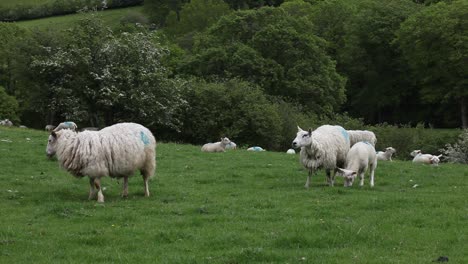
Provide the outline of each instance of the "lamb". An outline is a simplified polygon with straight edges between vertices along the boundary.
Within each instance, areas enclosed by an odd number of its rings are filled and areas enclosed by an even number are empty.
[[[246,150],[249,151],[258,152],[263,151],[267,151],[261,147],[257,146],[252,146],[254,147],[250,147]]]
[[[348,132],[350,140],[350,147],[351,147],[358,142],[369,142],[374,148],[377,142],[377,139],[375,135],[372,131],[364,130],[349,130],[346,132]]]
[[[57,127],[53,125],[46,125],[45,127],[45,131],[51,132],[52,131]]]
[[[206,152],[225,152],[226,144],[227,146],[230,142],[230,140],[226,137],[223,138],[222,137],[220,142],[212,143],[208,143],[203,145],[201,149],[201,151]]]
[[[0,120],[0,125],[12,127],[10,126],[13,126],[13,123],[8,119],[6,119],[1,121]]]
[[[415,150],[411,152],[410,155],[414,157],[413,159],[413,163],[420,163],[427,164],[431,164],[434,166],[438,166],[440,159],[442,156],[443,155],[438,155],[438,156],[430,154],[422,154],[421,150]]]
[[[364,186],[364,177],[367,170],[369,169],[370,173],[370,186],[374,188],[374,173],[377,166],[377,157],[375,149],[369,142],[359,142],[354,144],[349,151],[346,158],[346,164],[345,169],[339,168],[338,169],[341,173],[345,179],[344,187],[352,186],[355,178],[359,173],[360,179],[360,186]]]
[[[232,140],[230,143],[226,145],[225,149],[237,149],[237,147],[236,142],[235,144]]]
[[[301,148],[300,155],[300,161],[308,171],[308,176],[305,184],[305,188],[309,188],[311,176],[316,173],[317,169],[324,168],[326,171],[327,177],[327,181],[330,186],[334,186],[334,178],[337,167],[342,167],[345,163],[347,154],[350,148],[350,140],[348,132],[340,126],[323,125],[313,131],[311,129],[305,131],[298,127],[298,132],[296,137],[292,143],[293,148]]]
[[[124,178],[122,197],[128,197],[128,177],[132,175],[135,170],[139,170],[143,176],[145,197],[149,197],[149,192],[148,181],[154,174],[156,163],[155,157],[156,153],[156,141],[152,133],[145,127],[139,124],[133,123],[120,123],[105,128],[99,131],[86,131],[78,133],[68,129],[64,129],[56,132],[52,131],[49,137],[46,152],[49,157],[56,154],[61,167],[69,172],[76,177],[81,177],[88,176],[90,184],[89,199],[94,199],[97,191],[97,202],[104,202],[104,198],[101,187],[101,178],[107,176],[120,178]]]
[[[77,126],[74,122],[68,121],[61,123],[52,131],[56,132],[59,131],[63,129],[69,129],[73,131],[76,131],[78,127]]]
[[[295,150],[293,149],[288,149],[286,153],[289,154],[296,154]]]
[[[381,151],[377,152],[377,159],[380,160],[392,161],[392,156],[396,151],[397,150],[392,147],[387,147],[384,152]]]

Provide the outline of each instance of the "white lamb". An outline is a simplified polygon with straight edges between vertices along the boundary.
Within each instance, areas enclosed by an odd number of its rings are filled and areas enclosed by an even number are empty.
[[[148,182],[154,174],[156,163],[155,159],[156,149],[156,140],[150,131],[145,127],[139,124],[131,123],[120,123],[103,129],[99,131],[87,131],[76,133],[68,129],[64,129],[57,132],[53,131],[49,137],[46,152],[48,156],[52,156],[56,154],[61,167],[65,169],[75,176],[78,177],[88,176],[90,180],[90,186],[89,199],[93,199],[97,193],[97,202],[104,202],[104,198],[101,187],[101,178],[106,176],[124,178],[122,197],[128,196],[128,177],[132,175],[135,170],[139,170],[143,176],[145,196],[150,196]]]
[[[223,138],[222,137],[220,142],[212,143],[208,143],[203,145],[201,149],[204,152],[225,152],[226,144],[227,146],[230,142],[230,140],[226,137]]]
[[[355,178],[359,173],[360,179],[360,186],[364,186],[364,177],[367,170],[369,169],[370,173],[370,186],[374,188],[374,173],[377,166],[377,157],[375,149],[369,142],[358,142],[352,146],[347,155],[345,169],[338,168],[345,179],[344,185],[345,187],[352,186]]]
[[[427,164],[431,164],[434,166],[438,166],[440,159],[442,156],[443,155],[438,155],[438,156],[430,154],[422,154],[421,150],[415,150],[411,152],[410,155],[414,157],[413,159],[413,163],[420,163]]]
[[[324,168],[326,171],[327,177],[327,181],[330,186],[334,186],[334,178],[337,167],[345,166],[346,156],[350,148],[349,136],[346,130],[340,126],[323,125],[315,130],[304,131],[299,126],[297,135],[292,144],[293,148],[301,147],[300,156],[300,161],[308,171],[308,176],[305,184],[305,188],[309,188],[310,180],[311,176],[316,173],[317,169]]]
[[[347,130],[350,140],[350,147],[351,147],[358,142],[367,142],[371,143],[374,148],[377,142],[377,139],[375,135],[372,131],[364,130]]]
[[[52,131],[56,132],[59,131],[63,129],[69,129],[73,131],[76,131],[78,127],[77,126],[74,122],[68,121],[61,123]]]
[[[225,149],[237,149],[237,147],[236,142],[235,144],[232,140],[230,143],[226,145]]]
[[[1,121],[0,120],[0,125],[12,127],[10,126],[13,126],[13,123],[8,119],[6,119]]]
[[[384,152],[382,151],[378,151],[377,154],[377,159],[380,160],[392,161],[392,156],[396,151],[397,150],[392,147],[387,147]]]

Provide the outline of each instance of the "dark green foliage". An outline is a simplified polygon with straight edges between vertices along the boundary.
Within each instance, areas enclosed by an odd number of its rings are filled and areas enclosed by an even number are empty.
[[[11,121],[16,124],[19,120],[18,116],[19,110],[18,103],[15,97],[11,96],[6,93],[4,88],[0,85],[0,121],[5,119],[9,119]]]
[[[439,150],[444,154],[444,158],[448,161],[457,163],[468,164],[468,129],[464,129],[460,134],[457,141],[455,143],[451,144],[446,144],[444,148]]]

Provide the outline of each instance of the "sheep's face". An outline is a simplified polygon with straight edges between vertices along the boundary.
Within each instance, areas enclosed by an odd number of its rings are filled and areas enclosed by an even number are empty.
[[[220,139],[222,140],[221,141],[223,145],[227,145],[231,143],[232,142],[228,139],[230,138],[225,137]]]
[[[421,150],[415,150],[411,152],[410,155],[414,157],[418,155],[419,154],[421,154]]]
[[[439,166],[437,165],[439,164],[441,155],[437,156],[434,156],[430,159],[430,163],[435,166]]]
[[[353,182],[357,175],[357,172],[355,171],[344,169],[338,168],[338,171],[339,175],[343,176],[345,180],[345,187],[352,186]]]
[[[385,152],[393,154],[396,152],[396,151],[397,150],[392,147],[387,147]]]
[[[310,129],[307,131],[302,130],[299,126],[298,128],[298,131],[295,139],[293,140],[292,145],[293,148],[298,148],[311,145],[312,143],[312,130]]]
[[[52,132],[49,136],[46,151],[47,156],[50,158],[54,156],[56,152],[57,144],[58,135],[54,132]]]

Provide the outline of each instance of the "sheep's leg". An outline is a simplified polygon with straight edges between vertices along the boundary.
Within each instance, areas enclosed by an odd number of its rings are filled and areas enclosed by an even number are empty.
[[[375,168],[372,168],[370,172],[370,186],[373,187],[374,187],[374,174]]]
[[[104,201],[104,197],[102,191],[100,180],[100,178],[96,178],[94,181],[95,186],[98,191],[97,196],[98,197],[97,200],[98,202],[103,203]]]
[[[90,200],[94,199],[95,195],[96,195],[94,182],[94,178],[89,178],[90,188],[89,195],[88,199]]]
[[[128,198],[128,176],[124,176],[123,188],[122,197],[126,198],[127,196]]]
[[[329,186],[334,186],[334,175],[335,174],[331,175],[331,170],[327,169],[326,172],[327,182]]]
[[[307,188],[308,190],[310,183],[310,179],[313,173],[312,169],[309,169],[308,172],[307,181],[306,179],[305,188]]]
[[[359,174],[360,178],[360,186],[362,187],[364,184],[364,177],[365,171],[363,171],[363,172]]]
[[[149,184],[148,184],[150,176],[151,176],[150,173],[147,172],[147,170],[141,170],[141,175],[142,173],[144,183],[144,187],[145,197],[149,197],[150,195],[149,188]]]

